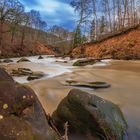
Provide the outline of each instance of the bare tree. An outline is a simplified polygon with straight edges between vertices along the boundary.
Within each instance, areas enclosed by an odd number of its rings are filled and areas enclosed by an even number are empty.
[[[14,16],[14,18],[10,20],[11,25],[10,25],[11,39],[11,43],[13,43],[15,34],[16,34],[18,26],[21,24],[22,24],[22,16],[24,13],[24,7],[21,3],[18,7],[17,11],[15,11]]]
[[[29,13],[23,13],[22,18],[22,29],[21,38],[21,42],[20,46],[21,44],[21,48],[22,50],[24,46],[25,34],[26,28],[27,26],[30,22],[30,18],[28,14]]]
[[[83,22],[85,22],[87,17],[88,17],[90,13],[89,8],[89,2],[91,1],[87,0],[73,0],[72,2],[71,0],[71,4],[70,2],[71,6],[75,9],[75,12],[78,12],[80,17],[77,27],[79,28]]]
[[[104,28],[104,33],[106,33],[106,35],[111,34],[113,35],[114,34],[118,31],[120,32],[124,30],[125,28],[132,27],[138,24],[139,24],[140,18],[140,13],[138,9],[140,9],[140,8],[138,8],[140,4],[139,0],[73,0],[71,3],[72,7],[74,7],[75,11],[79,13],[79,17],[80,19],[78,23],[78,25],[80,25],[86,20],[84,19],[89,20],[90,23],[92,23],[91,29],[89,31],[90,36],[94,37],[94,41],[95,40],[99,39],[102,34],[100,31],[101,21],[102,17],[104,17],[104,23],[105,21]]]
[[[21,4],[18,0],[0,0],[0,46],[2,46],[3,34],[7,32],[8,31],[4,31],[3,29],[5,22],[13,20],[16,16],[16,15],[19,11],[19,6],[20,8]]]

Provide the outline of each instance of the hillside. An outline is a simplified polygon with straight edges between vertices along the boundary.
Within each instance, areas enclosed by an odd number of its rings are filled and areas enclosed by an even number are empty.
[[[72,55],[74,57],[88,57],[101,58],[105,58],[122,59],[140,59],[140,26],[137,27],[132,29],[131,29],[124,31],[126,32],[119,33],[97,42],[84,44],[82,47],[76,48],[73,50]]]
[[[56,55],[58,52],[56,48],[57,47],[52,46],[50,42],[60,41],[61,39],[56,36],[55,35],[31,28],[27,27],[25,29],[25,35],[23,43],[23,46],[21,46],[21,44],[23,29],[25,27],[19,26],[18,26],[15,33],[14,32],[13,41],[12,38],[12,32],[10,32],[9,29],[10,29],[12,25],[8,23],[5,25],[4,26],[4,31],[9,31],[9,32],[4,33],[3,36],[2,47],[0,47],[0,57],[10,57],[23,56],[36,55],[41,54],[52,55]]]

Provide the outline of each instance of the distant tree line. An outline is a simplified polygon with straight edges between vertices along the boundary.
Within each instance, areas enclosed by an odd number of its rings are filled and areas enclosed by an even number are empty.
[[[9,33],[11,34],[11,42],[12,44],[15,38],[16,33],[19,27],[22,28],[21,39],[20,43],[21,47],[23,46],[25,37],[25,31],[26,27],[30,27],[35,29],[38,30],[46,30],[47,24],[46,22],[42,20],[39,11],[33,10],[32,10],[29,12],[25,12],[25,10],[24,5],[17,0],[0,0],[0,47],[2,47],[3,37],[4,34]],[[39,31],[36,31],[36,38],[37,38]],[[4,28],[7,24],[9,25],[8,28]]]
[[[76,10],[74,11],[79,13],[79,20],[77,26],[77,27],[75,30],[75,42],[74,44],[77,44],[74,47],[78,46],[77,43],[77,41],[80,45],[82,43],[80,38],[82,37],[79,30],[81,30],[81,32],[85,33],[89,41],[95,41],[99,40],[102,36],[106,36],[108,34],[113,34],[119,31],[123,31],[125,28],[129,28],[137,25],[140,24],[140,1],[138,0],[72,0],[70,3],[70,5]]]
[[[73,34],[71,33],[67,30],[59,26],[55,25],[51,27],[49,27],[47,26],[47,22],[43,20],[42,19],[39,11],[34,10],[34,9],[28,12],[25,11],[25,8],[23,4],[18,0],[0,0],[0,51],[4,46],[5,48],[5,41],[6,41],[4,37],[8,34],[8,38],[10,34],[10,45],[14,44],[16,41],[18,35],[18,46],[22,49],[27,39],[31,41],[37,41],[40,39],[41,39],[47,44],[53,45],[55,41],[56,42],[60,42],[64,40],[69,40],[71,39]]]

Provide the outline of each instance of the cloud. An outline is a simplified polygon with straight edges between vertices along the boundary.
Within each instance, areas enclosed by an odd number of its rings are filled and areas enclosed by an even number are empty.
[[[38,0],[21,0],[21,2],[27,6],[34,6],[39,4]]]
[[[58,25],[62,26],[68,29],[72,30],[73,27],[74,29],[75,23],[75,19],[76,21],[78,16],[74,13],[74,12],[73,8],[69,5],[70,0],[30,0],[30,3],[29,0],[22,0],[22,1],[25,5],[26,6],[26,10],[29,10],[34,9],[40,11],[41,14],[44,20],[46,20],[48,24],[49,25],[51,26],[55,24]],[[32,3],[31,5],[31,1],[35,1]]]

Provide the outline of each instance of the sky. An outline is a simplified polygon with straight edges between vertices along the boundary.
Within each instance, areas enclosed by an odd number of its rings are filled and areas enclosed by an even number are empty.
[[[32,9],[40,11],[40,12],[42,19],[46,21],[48,25],[49,26],[56,25],[64,27],[64,28],[70,30],[68,31],[73,31],[74,27],[75,29],[76,21],[78,20],[78,16],[74,11],[74,9],[69,5],[69,1],[71,0],[20,0],[25,6],[25,10],[28,11]]]

